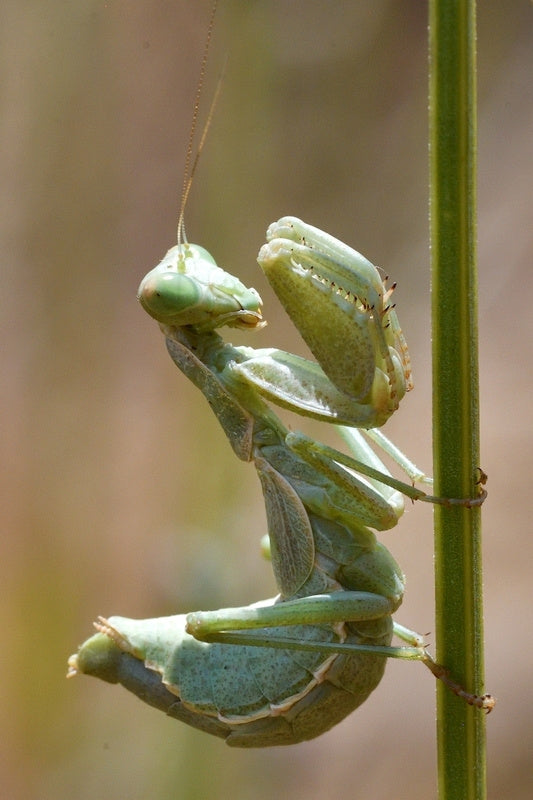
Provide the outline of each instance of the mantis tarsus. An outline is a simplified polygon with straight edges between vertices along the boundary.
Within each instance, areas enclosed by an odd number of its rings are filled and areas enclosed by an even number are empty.
[[[271,225],[257,261],[319,363],[278,350],[231,346],[215,330],[220,327],[259,328],[263,326],[259,294],[219,268],[203,248],[183,242],[174,247],[140,285],[139,298],[143,308],[160,323],[173,361],[204,394],[222,426],[237,457],[255,464],[264,493],[272,564],[280,596],[247,607],[144,620],[113,617],[96,622],[98,632],[69,660],[69,675],[82,672],[122,684],[146,702],[198,728],[226,739],[229,745],[247,747],[289,744],[316,737],[340,721],[366,699],[382,678],[386,657],[419,660],[469,703],[491,710],[493,698],[466,693],[430,658],[422,637],[391,620],[401,602],[405,583],[401,569],[368,526],[381,531],[395,526],[403,510],[402,493],[437,502],[422,491],[393,479],[358,429],[373,429],[384,424],[411,385],[408,352],[389,294],[376,268],[368,260],[333,237],[288,216]],[[353,456],[348,456],[288,430],[265,401],[340,426]],[[412,480],[423,477],[379,431],[369,430],[370,437],[396,458]],[[407,645],[391,647],[393,633]]]

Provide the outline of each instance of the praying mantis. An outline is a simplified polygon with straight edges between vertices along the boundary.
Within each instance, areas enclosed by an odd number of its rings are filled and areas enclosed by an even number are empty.
[[[184,227],[184,210],[220,86],[215,95],[191,171],[189,167],[202,82],[217,3],[212,10],[193,115],[178,228],[178,242],[142,281],[137,295],[143,309],[160,324],[171,359],[206,398],[238,459],[254,463],[264,495],[268,533],[268,550],[279,595],[248,606],[136,621],[123,617],[97,618],[96,631],[68,661],[68,677],[83,673],[123,686],[148,704],[235,747],[262,747],[300,743],[324,733],[362,704],[381,681],[387,657],[418,660],[466,702],[490,712],[495,702],[491,696],[468,693],[430,656],[422,636],[392,620],[403,599],[404,578],[401,568],[373,532],[394,528],[403,512],[403,496],[433,502],[469,505],[481,504],[486,491],[467,501],[436,498],[415,487],[416,482],[432,483],[379,431],[412,387],[408,349],[391,299],[394,283],[388,290],[377,268],[359,253],[328,234],[291,216],[270,225],[257,261],[317,361],[311,361],[279,349],[229,345],[217,332],[222,327],[258,330],[264,326],[260,294],[220,267],[204,248],[187,242]],[[349,448],[349,455],[288,429],[271,408],[272,403],[300,415],[335,425]],[[362,433],[402,467],[411,484],[394,479]],[[393,634],[406,644],[392,647]]]
[[[404,588],[403,571],[373,532],[394,528],[403,510],[403,496],[446,503],[392,477],[360,431],[365,432],[398,462],[413,482],[425,478],[379,431],[412,386],[408,350],[390,297],[395,285],[388,289],[375,266],[360,254],[329,235],[291,216],[271,225],[257,261],[316,359],[316,363],[280,350],[230,345],[216,331],[223,326],[257,330],[264,325],[260,295],[217,266],[206,249],[180,241],[141,282],[138,296],[143,309],[160,323],[171,359],[205,396],[239,459],[254,462],[261,484],[265,503],[272,566],[279,596],[245,607],[142,620],[120,617],[98,618],[95,634],[69,659],[69,674],[86,673],[125,687],[147,703],[199,729],[225,739],[229,746],[254,747],[294,744],[325,733],[362,703],[381,681],[387,657],[419,660],[467,702],[490,711],[493,698],[466,693],[429,655],[422,636],[394,622],[391,616],[401,604]],[[350,456],[288,429],[273,411],[270,402],[301,415],[337,425],[351,452]],[[390,646],[394,634],[407,644],[399,647]]]

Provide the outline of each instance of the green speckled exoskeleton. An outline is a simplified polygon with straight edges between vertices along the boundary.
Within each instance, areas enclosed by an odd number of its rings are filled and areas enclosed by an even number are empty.
[[[160,323],[173,362],[205,395],[238,458],[255,464],[264,495],[272,564],[279,596],[247,607],[144,620],[113,617],[96,622],[97,632],[69,661],[69,674],[81,672],[120,683],[148,703],[200,729],[224,738],[229,745],[244,747],[290,744],[316,737],[336,724],[364,701],[381,680],[387,656],[419,660],[469,702],[490,710],[492,699],[467,694],[429,656],[421,636],[392,621],[402,599],[405,579],[399,566],[373,532],[394,528],[403,510],[403,495],[436,501],[421,490],[392,478],[359,429],[363,430],[401,465],[413,482],[424,477],[376,428],[384,424],[411,386],[408,351],[390,296],[378,271],[367,259],[331,236],[290,216],[271,225],[257,261],[317,360],[313,362],[280,350],[231,346],[216,331],[222,326],[257,329],[264,325],[259,294],[219,268],[205,249],[182,241],[140,283],[139,298],[144,309]],[[350,450],[349,456],[287,429],[269,406],[270,401],[301,415],[337,424]],[[394,633],[407,645],[390,646]]]

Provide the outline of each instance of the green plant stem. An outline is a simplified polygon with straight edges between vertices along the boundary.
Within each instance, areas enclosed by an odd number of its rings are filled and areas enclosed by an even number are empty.
[[[430,203],[432,260],[433,420],[435,493],[444,497],[476,497],[479,477],[476,232],[476,102],[475,3],[471,0],[430,0]],[[436,635],[437,659],[466,690],[483,693],[483,645],[480,527],[480,509],[436,507],[435,516]],[[469,706],[439,684],[437,688],[437,718],[439,793],[441,800],[483,800],[485,796],[485,712]]]

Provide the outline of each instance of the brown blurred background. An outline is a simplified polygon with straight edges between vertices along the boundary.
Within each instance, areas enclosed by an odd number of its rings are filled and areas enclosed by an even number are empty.
[[[434,683],[420,665],[391,662],[378,692],[355,714],[317,741],[290,748],[250,752],[229,750],[222,742],[167,719],[118,688],[84,678],[65,682],[66,658],[90,632],[95,615],[151,616],[253,601],[274,592],[270,568],[257,553],[266,522],[255,470],[235,459],[205,402],[172,365],[157,327],[141,310],[134,297],[140,279],[174,242],[184,156],[210,5],[206,2],[7,2],[0,9],[2,253],[2,668],[2,796],[19,800],[206,798],[322,798],[342,796],[415,800],[435,796]],[[431,395],[428,245],[426,4],[402,0],[367,3],[226,1],[219,9],[203,103],[206,112],[226,52],[229,58],[223,91],[187,212],[187,234],[263,295],[269,326],[248,343],[301,350],[301,344],[261,276],[255,257],[268,223],[290,212],[354,245],[398,280],[396,299],[413,360],[416,386],[386,430],[420,465],[430,470]],[[531,265],[533,239],[531,215],[533,7],[528,2],[479,5],[479,214],[482,464],[490,478],[484,518],[487,663],[487,686],[500,700],[488,723],[490,797],[530,798],[533,787],[531,580]],[[396,530],[382,536],[408,575],[408,592],[398,620],[423,632],[433,630],[431,508],[413,506]]]

